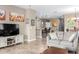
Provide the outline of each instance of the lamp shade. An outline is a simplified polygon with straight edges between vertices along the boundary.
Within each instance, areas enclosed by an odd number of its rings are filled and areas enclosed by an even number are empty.
[[[51,23],[53,27],[57,27],[59,24],[59,20],[57,19],[53,19],[52,18]]]

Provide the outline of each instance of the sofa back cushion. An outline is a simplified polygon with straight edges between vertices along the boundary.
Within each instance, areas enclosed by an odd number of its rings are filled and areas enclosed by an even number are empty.
[[[75,37],[77,33],[75,32],[64,32],[64,40],[70,41],[70,42],[75,39],[73,38]]]
[[[60,31],[59,31],[57,32],[56,33],[56,34],[58,38],[58,40],[63,40],[64,36],[64,32]]]

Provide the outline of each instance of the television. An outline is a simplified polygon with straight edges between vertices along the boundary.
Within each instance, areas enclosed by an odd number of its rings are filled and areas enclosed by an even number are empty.
[[[18,35],[19,33],[19,24],[0,24],[0,36],[3,36],[1,37],[5,36],[9,36]]]

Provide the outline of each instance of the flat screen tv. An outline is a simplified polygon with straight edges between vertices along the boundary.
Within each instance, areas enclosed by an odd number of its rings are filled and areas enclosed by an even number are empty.
[[[18,35],[19,33],[19,24],[0,24],[0,36],[9,36]]]

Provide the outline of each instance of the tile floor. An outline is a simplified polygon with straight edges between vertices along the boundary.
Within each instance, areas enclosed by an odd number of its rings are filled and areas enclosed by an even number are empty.
[[[46,39],[37,39],[37,40],[28,43],[26,41],[25,43],[19,44],[18,45],[10,46],[10,47],[5,47],[5,48],[2,48],[0,49],[0,54],[39,54],[42,53],[45,50],[47,49],[47,45],[46,45]],[[78,47],[78,51],[79,51],[79,47]],[[79,46],[79,45],[78,46]],[[79,53],[79,52],[78,53]]]
[[[29,43],[24,43],[12,46],[3,48],[0,49],[0,54],[38,54],[42,52],[47,48],[46,43],[46,39],[38,39],[35,41],[33,41]]]

